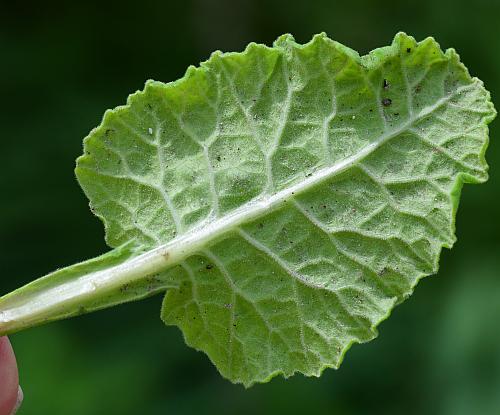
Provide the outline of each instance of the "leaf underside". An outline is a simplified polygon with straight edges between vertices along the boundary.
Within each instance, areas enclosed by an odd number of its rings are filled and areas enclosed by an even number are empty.
[[[451,247],[455,241],[454,219],[463,182],[482,183],[488,178],[484,155],[488,140],[488,124],[496,114],[481,80],[471,78],[454,50],[443,52],[431,37],[419,42],[400,32],[389,47],[377,49],[364,57],[321,34],[301,46],[288,35],[281,36],[272,48],[251,43],[243,53],[215,53],[198,68],[190,67],[183,79],[167,84],[148,80],[145,89],[130,96],[127,105],[105,113],[102,124],[85,139],[85,154],[78,159],[76,173],[95,213],[105,222],[107,243],[112,247],[133,243],[135,255],[199,231],[214,222],[228,224],[181,262],[134,289],[132,296],[139,297],[168,287],[161,314],[164,323],[180,327],[188,344],[206,353],[225,378],[246,385],[266,381],[279,373],[287,377],[296,372],[317,376],[327,367],[337,368],[350,345],[369,341],[377,335],[376,326],[389,315],[394,306],[409,296],[420,278],[437,272],[441,247]],[[281,199],[262,213],[255,210],[258,202]],[[244,218],[237,223],[226,220],[236,211]]]

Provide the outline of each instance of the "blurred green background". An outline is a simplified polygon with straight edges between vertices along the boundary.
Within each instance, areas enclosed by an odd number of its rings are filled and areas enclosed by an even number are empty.
[[[142,87],[147,78],[170,82],[182,76],[187,66],[206,59],[212,50],[240,51],[250,40],[270,44],[280,34],[291,31],[300,43],[321,31],[362,53],[389,44],[397,31],[403,30],[420,40],[431,34],[445,47],[456,47],[472,74],[481,78],[494,97],[500,96],[500,2],[491,0],[459,1],[335,1],[193,0],[156,2],[144,0],[137,2],[3,2],[0,11],[0,187],[0,294],[4,293],[50,271],[105,252],[102,226],[91,213],[73,174],[74,160],[81,152],[82,139],[100,120],[104,110],[124,103],[128,94]],[[439,274],[421,282],[413,297],[395,310],[392,317],[380,326],[380,337],[369,344],[352,347],[339,371],[327,370],[321,379],[296,376],[288,380],[280,378],[247,390],[223,380],[205,356],[185,346],[179,329],[163,326],[159,318],[161,296],[12,335],[26,398],[20,414],[251,414],[281,413],[294,414],[500,414],[500,220],[498,216],[500,193],[500,130],[494,122],[488,158],[492,178],[486,185],[465,187],[457,221],[459,241],[452,252],[444,251]]]

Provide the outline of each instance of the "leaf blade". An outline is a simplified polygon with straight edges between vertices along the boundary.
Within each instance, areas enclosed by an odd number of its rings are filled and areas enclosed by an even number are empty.
[[[107,112],[101,125],[84,140],[85,154],[78,159],[76,175],[95,212],[105,223],[107,243],[112,247],[133,243],[135,256],[85,281],[97,282],[114,274],[121,284],[137,284],[140,290],[122,296],[125,302],[149,293],[145,280],[154,274],[159,287],[169,288],[161,309],[163,322],[180,326],[188,344],[206,353],[225,377],[245,385],[266,381],[278,374],[289,376],[296,372],[317,376],[327,367],[338,367],[351,344],[374,339],[377,325],[389,315],[394,306],[410,295],[421,277],[437,272],[441,247],[451,247],[455,240],[455,215],[463,182],[480,183],[487,179],[486,149],[489,123],[496,113],[480,80],[471,77],[453,50],[443,52],[431,37],[419,43],[401,32],[390,45],[363,56],[321,34],[305,45],[298,45],[289,34],[278,38],[273,48],[251,43],[243,53],[215,54],[199,68],[190,67],[183,79],[167,84],[149,80],[144,91],[131,95],[126,106]]]

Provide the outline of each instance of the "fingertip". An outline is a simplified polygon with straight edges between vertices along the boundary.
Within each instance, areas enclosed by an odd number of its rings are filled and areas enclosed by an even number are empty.
[[[12,415],[18,406],[20,397],[22,402],[22,389],[20,392],[17,365],[13,349],[7,337],[0,337],[0,415]]]

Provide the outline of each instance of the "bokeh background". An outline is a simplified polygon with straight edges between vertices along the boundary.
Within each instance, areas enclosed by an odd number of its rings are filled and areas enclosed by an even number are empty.
[[[124,103],[128,94],[142,87],[147,78],[170,82],[182,76],[187,66],[205,60],[213,50],[240,51],[250,40],[270,44],[278,35],[291,31],[299,42],[307,42],[315,32],[326,31],[331,37],[363,53],[390,43],[396,31],[404,30],[419,39],[432,35],[445,47],[455,47],[473,75],[480,77],[495,98],[500,96],[500,2],[492,0],[347,1],[259,0],[214,0],[91,2],[1,2],[0,11],[0,294],[55,269],[105,252],[102,226],[92,214],[73,174],[74,160],[81,152],[82,138],[99,123],[104,110]],[[163,326],[159,318],[160,296],[12,335],[26,398],[20,414],[82,415],[95,414],[387,414],[500,414],[500,136],[499,122],[491,124],[491,144],[487,157],[491,167],[491,179],[486,185],[465,187],[458,215],[458,242],[452,252],[444,251],[439,274],[422,281],[413,296],[380,326],[380,337],[369,344],[353,346],[339,371],[327,370],[320,379],[296,376],[288,380],[278,378],[247,390],[223,380],[204,355],[186,347],[178,328]]]

